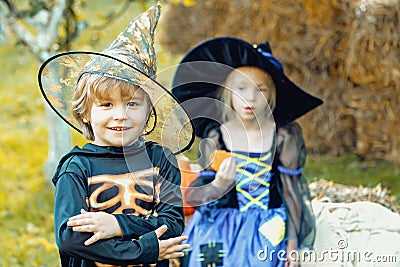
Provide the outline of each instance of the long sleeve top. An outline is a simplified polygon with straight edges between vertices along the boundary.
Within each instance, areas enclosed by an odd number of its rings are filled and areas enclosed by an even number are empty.
[[[56,185],[54,211],[54,221],[56,242],[59,249],[62,266],[96,266],[95,263],[110,264],[116,266],[121,266],[156,263],[159,255],[158,240],[154,231],[163,224],[167,225],[168,231],[160,238],[165,239],[178,236],[183,232],[184,220],[180,187],[180,174],[175,157],[170,150],[150,141],[138,146],[134,144],[130,147],[102,147],[91,144],[87,144],[80,148],[76,147],[62,158],[52,181]],[[116,218],[122,231],[122,237],[100,240],[86,247],[83,243],[93,234],[72,231],[72,227],[67,226],[67,222],[70,217],[79,214],[82,208],[88,211],[102,211],[113,214]]]

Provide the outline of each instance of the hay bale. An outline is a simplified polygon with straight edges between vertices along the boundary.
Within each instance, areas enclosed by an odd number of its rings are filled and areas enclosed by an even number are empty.
[[[398,134],[394,134],[400,132],[400,125],[398,122],[398,116],[400,113],[400,96],[398,91],[387,89],[380,89],[366,86],[352,88],[351,92],[346,95],[347,102],[350,108],[354,110],[353,115],[356,120],[355,128],[357,137],[355,151],[360,156],[367,159],[380,159],[389,160],[400,164],[400,139]]]
[[[353,13],[350,13],[347,32],[348,42],[342,48],[342,52],[346,51],[346,59],[344,69],[344,74],[355,84],[363,85],[368,84],[372,84],[380,88],[392,89],[399,88],[400,82],[400,63],[398,59],[400,58],[400,34],[399,30],[400,20],[400,2],[396,0],[371,0],[367,1],[363,0],[357,1],[350,1],[350,9]]]
[[[400,2],[391,0],[379,1],[350,1],[350,6],[353,11],[349,17],[347,39],[339,48],[346,56],[341,75],[349,79],[352,83],[354,88],[346,94],[346,103],[353,112],[356,122],[355,126],[357,138],[355,152],[363,158],[372,159],[383,159],[392,161],[400,164],[400,136],[392,133],[400,132],[400,127],[397,117],[400,113],[400,60]]]
[[[337,155],[352,151],[363,157],[373,159],[384,159],[400,163],[400,135],[393,135],[392,132],[399,132],[399,126],[394,122],[400,111],[399,99],[400,67],[400,20],[400,2],[395,0],[322,0],[256,0],[252,1],[230,0],[205,0],[196,2],[196,5],[189,7],[179,4],[170,4],[162,18],[158,34],[160,43],[173,53],[183,54],[190,48],[207,38],[230,35],[245,39],[251,43],[263,42],[269,40],[275,55],[282,63],[288,76],[307,91],[325,99],[325,104],[300,119],[309,151]]]

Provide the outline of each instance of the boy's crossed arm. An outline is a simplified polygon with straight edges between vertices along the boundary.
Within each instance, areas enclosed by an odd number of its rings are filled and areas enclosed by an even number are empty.
[[[81,214],[71,217],[68,221],[67,225],[71,227],[76,232],[86,232],[93,233],[93,235],[83,243],[87,246],[91,245],[99,240],[122,236],[122,231],[114,215],[103,212],[88,212],[81,208]],[[159,255],[158,260],[171,259],[181,257],[183,257],[183,250],[190,248],[189,244],[179,244],[187,239],[187,236],[180,236],[164,240],[160,240],[160,238],[168,229],[166,225],[163,225],[155,230],[154,231],[157,235],[159,246]]]

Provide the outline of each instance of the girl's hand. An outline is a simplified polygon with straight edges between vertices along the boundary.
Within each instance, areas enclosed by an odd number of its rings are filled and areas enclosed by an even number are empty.
[[[122,236],[122,232],[118,223],[117,219],[111,214],[103,212],[87,212],[81,208],[81,214],[72,217],[68,219],[67,225],[72,227],[72,230],[76,232],[92,232],[94,235],[83,243],[87,246],[96,242],[101,239],[106,239],[118,236]]]
[[[292,239],[289,239],[287,242],[287,246],[286,261],[284,267],[296,267],[300,266],[299,261],[299,259],[292,258],[299,254],[297,253],[291,253],[291,252],[296,250],[296,240]]]
[[[225,191],[226,190],[233,184],[235,180],[236,170],[236,165],[234,157],[230,157],[225,159],[224,160],[221,164],[218,171],[217,172],[215,178],[212,183],[215,186],[220,189]]]
[[[181,236],[164,240],[160,240],[159,238],[167,231],[167,227],[166,225],[162,225],[162,226],[156,229],[155,232],[157,236],[159,245],[159,254],[158,261],[160,261],[166,259],[172,259],[185,256],[184,255],[183,250],[191,248],[189,244],[185,244],[181,245],[179,244],[189,238],[186,236]]]

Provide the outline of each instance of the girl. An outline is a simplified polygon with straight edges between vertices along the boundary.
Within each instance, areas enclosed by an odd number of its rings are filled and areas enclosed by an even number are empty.
[[[186,200],[190,205],[198,206],[185,231],[192,249],[187,251],[182,262],[182,266],[297,266],[298,262],[290,251],[306,246],[311,246],[314,238],[314,223],[309,201],[307,185],[301,174],[305,159],[305,149],[300,126],[292,121],[323,102],[306,93],[291,82],[283,73],[282,65],[272,56],[268,43],[253,46],[242,40],[229,37],[221,37],[206,41],[188,52],[185,56],[175,75],[173,92],[194,120],[196,134],[204,139],[200,144],[201,162],[204,170],[186,191]],[[209,109],[201,109],[197,103]]]
[[[140,266],[158,263],[157,266],[168,266],[166,259],[183,256],[182,250],[190,246],[178,244],[187,238],[181,235],[184,224],[180,187],[180,174],[174,154],[187,148],[192,140],[183,140],[169,143],[169,148],[144,139],[155,140],[161,136],[165,138],[176,138],[176,129],[182,128],[181,132],[190,137],[190,125],[185,127],[180,123],[189,121],[186,114],[164,88],[151,79],[156,73],[153,35],[159,16],[160,6],[156,5],[135,19],[103,53],[83,52],[71,52],[58,55],[46,61],[40,70],[39,81],[43,94],[54,110],[73,127],[81,131],[86,139],[92,141],[81,148],[75,147],[61,159],[53,179],[56,188],[54,210],[55,235],[62,266]],[[163,132],[150,135],[156,127],[157,107],[152,104],[160,100],[166,97],[174,116],[178,116],[181,120],[160,122]]]

